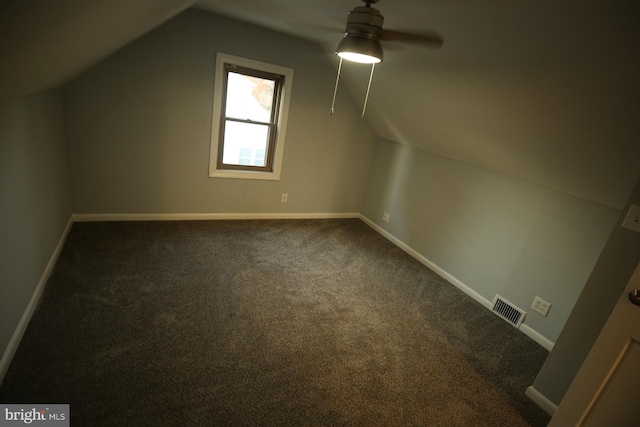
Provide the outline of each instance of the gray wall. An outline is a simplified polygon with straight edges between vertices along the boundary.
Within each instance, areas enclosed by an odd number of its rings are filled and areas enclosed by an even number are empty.
[[[62,98],[60,92],[52,91],[4,101],[0,103],[0,198],[2,202],[0,210],[0,292],[0,356],[3,354],[63,233],[72,213],[71,187],[65,136]]]
[[[554,348],[534,383],[534,388],[558,406],[598,336],[640,260],[640,234],[621,227],[623,221],[631,204],[640,204],[640,179],[639,179],[606,244]]]
[[[619,215],[619,210],[535,184],[519,180],[479,167],[433,155],[421,150],[379,138],[363,205],[363,214],[488,300],[498,294],[528,312],[524,323],[551,341],[557,339]],[[544,317],[530,309],[535,295],[553,303],[548,316]],[[388,224],[381,221],[383,211],[392,214]]]
[[[339,113],[329,116],[335,71],[318,45],[193,9],[182,14],[108,58],[66,86],[64,91],[76,213],[330,213],[359,212],[368,169],[375,144],[375,136],[366,122],[360,119],[355,103],[342,91],[338,99]],[[208,178],[215,55],[217,51],[288,67],[295,70],[281,180],[273,182],[235,179]],[[280,193],[289,193],[288,204],[280,203]]]

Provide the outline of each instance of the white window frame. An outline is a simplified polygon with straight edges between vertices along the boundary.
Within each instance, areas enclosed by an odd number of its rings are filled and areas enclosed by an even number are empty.
[[[209,173],[209,177],[269,180],[280,180],[285,142],[289,105],[292,88],[294,69],[218,52],[216,57],[212,121]],[[224,64],[229,63],[245,67],[264,71],[275,74],[284,75],[284,84],[282,90],[280,108],[278,116],[277,135],[273,162],[273,172],[223,169],[218,169],[218,158],[220,138],[220,125],[223,100]]]

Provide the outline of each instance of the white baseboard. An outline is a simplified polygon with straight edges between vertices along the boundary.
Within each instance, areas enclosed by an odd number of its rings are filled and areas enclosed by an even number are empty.
[[[27,328],[49,277],[53,269],[74,221],[72,216],[71,216],[48,263],[45,268],[30,300],[0,360],[0,385],[1,385],[7,372],[13,358],[23,336]]]
[[[73,215],[73,221],[78,222],[124,221],[173,221],[196,220],[245,220],[268,219],[331,219],[360,218],[360,213],[163,213],[145,214],[131,213],[127,214],[105,213],[84,213]]]
[[[487,309],[491,309],[492,302],[482,296],[465,284],[425,257],[363,215],[360,215],[360,219],[364,221],[368,225],[408,254],[461,290],[478,302],[485,306]],[[550,351],[553,347],[554,343],[546,338],[536,331],[524,323],[520,325],[519,330],[545,348]]]
[[[537,342],[546,349],[550,351],[553,349],[555,343],[551,341],[524,323],[522,323],[519,328],[519,330],[532,339]]]
[[[550,415],[553,416],[556,411],[558,406],[552,402],[538,391],[532,386],[530,386],[525,390],[525,395],[531,399],[535,403],[544,410]]]
[[[376,224],[365,216],[361,215],[360,218],[371,227],[394,244],[414,258],[433,271],[477,301],[487,308],[491,308],[492,303],[459,280],[431,261],[426,258],[403,242]]]

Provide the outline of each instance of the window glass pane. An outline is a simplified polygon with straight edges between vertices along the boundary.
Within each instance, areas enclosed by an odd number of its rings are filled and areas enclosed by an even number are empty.
[[[261,149],[257,149],[255,153],[255,161],[254,165],[264,165],[265,163],[265,150]]]
[[[239,119],[266,122],[270,122],[275,84],[274,80],[259,78],[229,71],[228,75],[226,109],[226,117],[230,117]]]
[[[251,165],[251,154],[252,150],[249,148],[244,147],[239,149],[239,159],[238,163],[242,165]]]
[[[226,120],[225,128],[223,158],[223,163],[231,165],[253,165],[262,167],[266,165],[264,153],[267,149],[269,131],[269,127],[265,125],[238,122]]]

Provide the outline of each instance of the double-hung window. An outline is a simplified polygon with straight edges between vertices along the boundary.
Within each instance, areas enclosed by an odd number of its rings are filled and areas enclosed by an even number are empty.
[[[282,67],[220,53],[216,56],[216,72],[214,88],[214,99],[210,169],[210,176],[215,177],[277,180],[280,176],[289,99],[292,85],[293,70]]]

